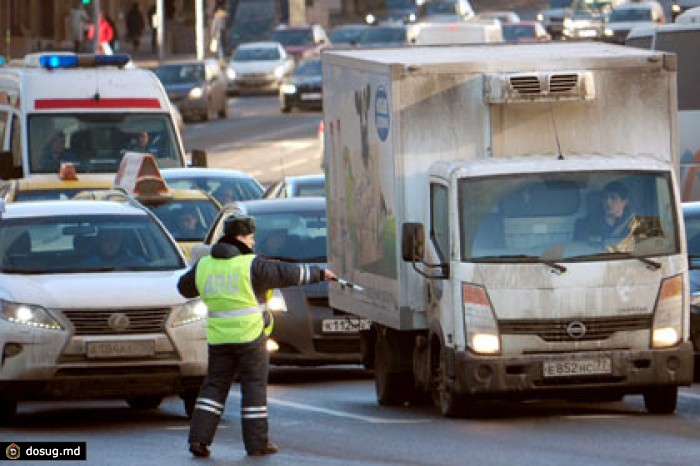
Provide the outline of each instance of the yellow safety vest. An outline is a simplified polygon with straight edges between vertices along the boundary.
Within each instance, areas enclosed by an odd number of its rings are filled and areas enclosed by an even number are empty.
[[[263,313],[265,309],[264,304],[259,304],[254,293],[251,281],[251,264],[256,255],[249,254],[237,256],[229,259],[216,259],[210,256],[203,257],[197,265],[195,281],[197,288],[208,309],[208,313],[206,333],[208,344],[244,343],[255,340],[260,336],[264,329]]]

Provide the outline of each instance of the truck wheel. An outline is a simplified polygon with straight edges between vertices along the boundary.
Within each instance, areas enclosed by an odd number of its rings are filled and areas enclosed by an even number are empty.
[[[198,395],[198,390],[190,389],[192,390],[187,390],[180,395],[180,396],[183,401],[184,406],[187,419],[191,419],[194,411],[196,402]]]
[[[647,390],[643,394],[644,402],[646,410],[651,414],[671,414],[675,412],[677,403],[678,387],[674,386],[672,387],[660,387]]]
[[[128,405],[133,409],[144,410],[149,410],[158,408],[162,402],[163,398],[159,396],[141,396],[139,397],[133,397],[126,400]]]
[[[17,401],[10,399],[0,398],[0,424],[8,425],[15,418],[17,410]]]
[[[406,400],[409,388],[413,386],[412,374],[408,374],[391,371],[390,354],[392,347],[386,336],[380,331],[376,333],[375,346],[375,361],[374,365],[376,394],[379,405],[384,406],[395,406],[400,405]]]
[[[444,356],[444,352],[440,350],[439,364],[433,371],[434,377],[432,394],[434,404],[440,411],[443,416],[450,418],[464,417],[468,410],[469,404],[465,396],[454,393],[451,383],[447,376]]]

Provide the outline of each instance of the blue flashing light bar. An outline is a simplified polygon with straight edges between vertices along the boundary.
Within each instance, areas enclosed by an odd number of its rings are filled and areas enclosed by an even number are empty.
[[[43,68],[49,69],[64,68],[92,67],[103,66],[113,66],[122,67],[126,65],[131,59],[128,54],[100,55],[87,54],[58,54],[54,55],[42,55],[39,59],[39,65]]]
[[[0,55],[0,66],[4,65],[6,62],[6,61],[4,56]]]

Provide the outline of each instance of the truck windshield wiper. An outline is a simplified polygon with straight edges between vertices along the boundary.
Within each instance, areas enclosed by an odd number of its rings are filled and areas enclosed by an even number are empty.
[[[589,259],[604,258],[634,258],[656,270],[657,270],[663,266],[660,263],[654,260],[644,257],[635,255],[629,252],[617,251],[619,252],[605,252],[587,255],[574,256],[568,259],[572,260],[581,261]]]
[[[485,256],[472,259],[473,262],[492,261],[501,262],[505,262],[513,260],[517,260],[518,262],[539,263],[545,264],[561,273],[568,271],[566,267],[553,261],[541,258],[543,257],[528,255],[498,255],[496,256]]]

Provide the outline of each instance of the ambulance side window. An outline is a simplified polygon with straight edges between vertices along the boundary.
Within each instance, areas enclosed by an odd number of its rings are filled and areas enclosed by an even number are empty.
[[[14,115],[12,121],[11,131],[10,138],[10,149],[13,155],[14,166],[21,168],[22,164],[21,136],[22,131],[21,125],[21,121],[18,115]]]

